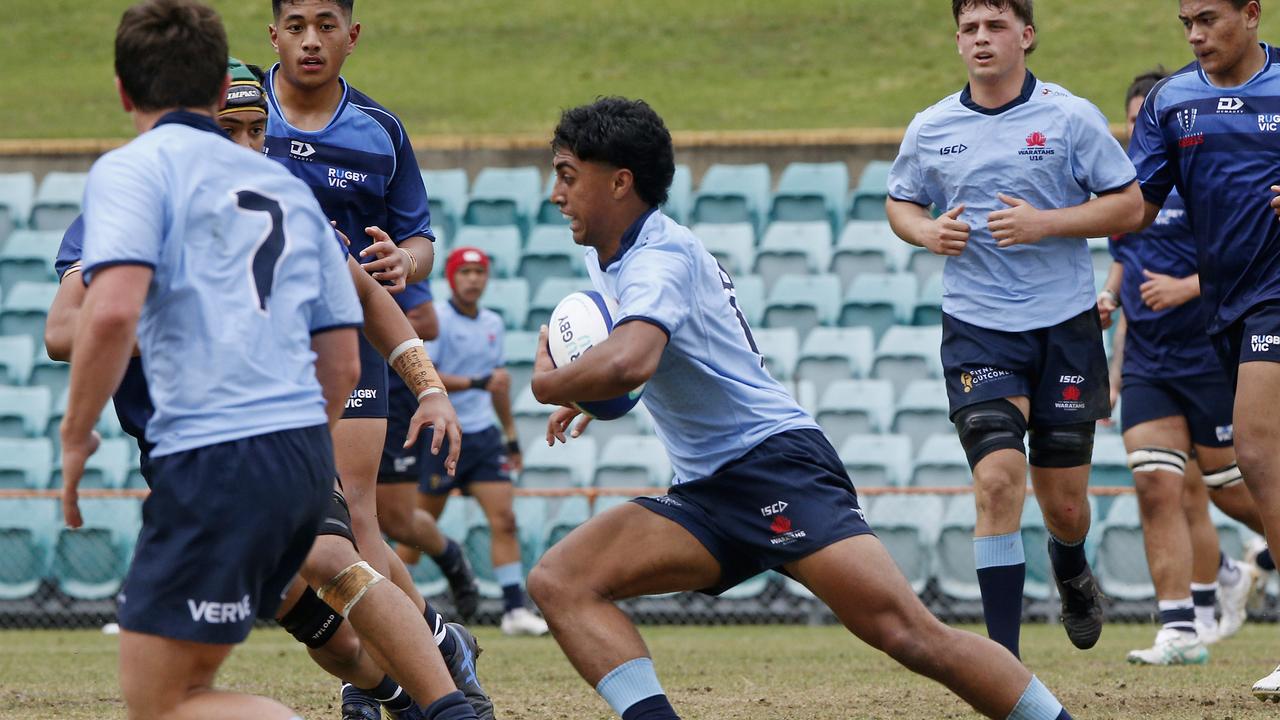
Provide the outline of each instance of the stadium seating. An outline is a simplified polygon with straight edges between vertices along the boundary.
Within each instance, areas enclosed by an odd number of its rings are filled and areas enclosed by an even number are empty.
[[[814,383],[815,392],[820,396],[832,382],[844,379],[867,376],[870,371],[874,353],[874,336],[870,329],[863,327],[845,328],[816,327],[811,330],[802,344],[796,372],[797,378]]]
[[[541,552],[544,552],[591,516],[591,509],[587,498],[582,496],[572,496],[556,498],[546,498],[545,513],[543,517]]]
[[[748,222],[760,230],[767,212],[771,181],[769,167],[763,163],[746,165],[715,164],[708,168],[694,197],[690,220],[697,223],[712,222]]]
[[[613,437],[604,446],[595,469],[594,484],[598,487],[634,488],[639,487],[665,487],[672,480],[672,470],[664,447],[656,437],[639,435]]]
[[[759,275],[749,274],[733,276],[734,294],[737,300],[737,304],[750,326],[757,327],[762,323],[765,306],[765,285],[763,280]]]
[[[1136,495],[1122,495],[1114,499],[1097,534],[1098,540],[1097,555],[1093,568],[1103,593],[1109,597],[1125,600],[1146,600],[1154,597],[1155,593],[1146,559],[1141,523]]]
[[[567,226],[569,221],[560,210],[559,206],[552,202],[551,198],[557,178],[553,170],[548,176],[539,200],[538,207],[533,221],[537,224],[552,226]]]
[[[69,363],[51,360],[42,346],[37,345],[38,349],[35,355],[33,368],[29,383],[49,389],[53,398],[57,397],[69,386],[70,368]]]
[[[820,222],[777,222],[770,225],[762,238],[756,253],[754,272],[762,277],[767,288],[771,288],[778,278],[786,274],[822,273],[829,266],[832,241],[832,234],[828,225]]]
[[[585,268],[582,249],[573,243],[572,236],[567,226],[553,225],[538,225],[533,228],[520,258],[517,275],[527,281],[532,292],[536,293],[545,278],[558,277],[568,278],[585,276]]]
[[[944,514],[945,500],[939,496],[886,495],[877,497],[869,503],[865,501],[867,517],[879,538],[917,594],[923,593],[933,573],[933,548],[938,544],[939,526]]]
[[[48,488],[53,464],[53,449],[51,441],[47,438],[0,438],[0,488],[11,489],[41,490]]]
[[[935,575],[939,589],[945,596],[960,600],[979,600],[981,595],[977,580],[972,536],[976,523],[976,510],[973,497],[968,495],[952,496],[947,502],[938,536],[935,553]]]
[[[50,553],[57,527],[61,526],[61,516],[58,501],[50,498],[0,498],[0,600],[18,600],[30,597],[36,593],[42,581],[47,575]]]
[[[923,285],[932,277],[942,273],[946,262],[946,256],[937,255],[921,247],[908,246],[905,270],[915,276],[919,284]]]
[[[511,397],[515,398],[529,386],[531,378],[537,347],[538,333],[527,331],[509,331],[504,334],[504,355],[507,369],[512,378],[511,387]]]
[[[1021,518],[1021,535],[1026,563],[1026,574],[1024,584],[1024,596],[1036,600],[1048,600],[1054,592],[1054,579],[1047,549],[1048,536],[1040,506],[1034,495],[1028,494],[1024,501],[1024,506]]]
[[[6,289],[6,295],[0,310],[0,335],[27,335],[42,347],[46,316],[58,289],[57,283],[43,283],[19,282],[11,288]]]
[[[547,420],[554,411],[556,407],[544,405],[538,402],[533,394],[530,386],[526,385],[522,390],[516,391],[513,397],[513,413],[516,425],[518,437],[523,440],[525,446],[542,444],[541,439],[545,437],[547,426]]]
[[[460,168],[438,170],[422,169],[421,173],[428,195],[433,228],[439,238],[453,239],[467,205],[467,175],[465,170]]]
[[[944,292],[941,273],[932,276],[922,285],[912,313],[912,324],[920,326],[938,325],[942,324],[942,305]]]
[[[489,280],[481,302],[483,306],[498,313],[503,319],[506,329],[516,329],[522,327],[528,315],[528,300],[530,295],[527,281],[521,277],[514,278],[493,278]]]
[[[702,243],[705,249],[713,255],[724,269],[735,276],[750,272],[754,268],[755,256],[755,229],[748,223],[706,223],[695,226],[692,230]]]
[[[840,291],[838,278],[833,275],[783,275],[777,280],[769,294],[765,309],[764,326],[774,328],[787,327],[794,328],[802,339],[807,337],[811,330],[820,325],[834,325],[840,307]]]
[[[886,216],[884,206],[887,196],[888,176],[892,163],[885,161],[869,161],[863,170],[857,186],[851,194],[849,205],[849,218],[855,220],[884,220]]]
[[[835,447],[840,448],[847,438],[854,435],[888,432],[891,422],[894,404],[892,387],[888,382],[880,380],[856,380],[851,379],[832,382],[820,396],[816,419]]]
[[[0,245],[2,245],[12,231],[25,226],[29,218],[35,194],[36,186],[33,174],[29,172],[0,174]]]
[[[491,263],[491,276],[505,278],[515,277],[520,265],[522,239],[520,230],[513,226],[496,226],[492,227],[465,225],[457,233],[453,247],[471,246],[483,251],[489,256]]]
[[[124,487],[130,471],[130,467],[137,453],[136,443],[132,439],[118,438],[103,439],[98,449],[87,460],[80,487],[87,489],[119,489]],[[61,487],[62,483],[61,467],[54,474],[53,487]]]
[[[594,477],[597,453],[596,441],[592,437],[586,436],[570,439],[568,443],[549,447],[544,443],[529,443],[524,452],[524,468],[520,474],[519,485],[525,488],[554,488],[585,487],[591,484]]]
[[[964,450],[954,432],[947,432],[929,436],[920,445],[913,465],[911,485],[917,487],[961,487],[971,485],[971,475]]]
[[[778,184],[769,215],[770,221],[827,221],[834,232],[838,230],[844,214],[842,208],[843,202],[848,193],[849,178],[847,165],[841,162],[825,163],[791,163],[784,170]]]
[[[912,460],[910,439],[903,434],[849,434],[838,448],[845,468],[856,487],[904,487],[910,478]]]
[[[594,439],[598,449],[604,449],[614,438],[644,435],[652,435],[652,418],[642,403],[632,408],[627,414],[619,418],[607,421],[599,420],[593,420],[586,430],[586,435]]]
[[[537,331],[541,325],[548,323],[551,314],[557,304],[565,297],[574,292],[591,289],[591,282],[586,278],[562,278],[552,277],[545,279],[542,285],[532,297],[526,317],[525,324],[525,330]]]
[[[81,212],[81,204],[87,179],[87,173],[50,172],[45,176],[36,193],[32,208],[29,226],[35,230],[63,232]]]
[[[692,209],[692,174],[690,169],[687,165],[679,164],[675,167],[673,178],[668,194],[668,202],[662,206],[662,211],[668,216],[685,225],[691,224],[690,216]]]
[[[917,292],[917,283],[913,276],[905,274],[868,274],[857,275],[844,294],[840,310],[839,325],[846,327],[864,326],[871,329],[877,338],[881,338],[892,325],[909,322]]]
[[[1113,434],[1095,434],[1090,484],[1094,486],[1129,487],[1133,485],[1132,471],[1128,467],[1127,456],[1122,436]]]
[[[69,597],[85,600],[106,599],[116,594],[125,575],[141,525],[141,503],[132,498],[82,498],[79,503],[85,525],[75,530],[61,529],[56,538],[52,562],[51,574],[59,589]]]
[[[799,335],[794,328],[787,327],[783,328],[765,328],[752,330],[753,336],[760,354],[764,357],[769,372],[777,379],[785,381],[793,377],[798,362],[799,350]]]
[[[466,225],[489,226],[516,226],[525,232],[530,224],[530,219],[538,204],[543,186],[543,178],[538,168],[531,166],[504,168],[486,167],[475,178],[463,219]]]
[[[847,289],[859,274],[882,274],[896,272],[905,269],[910,246],[896,237],[886,221],[849,221],[840,233],[832,255],[830,270],[841,278],[842,286]]]
[[[954,426],[951,421],[945,385],[942,380],[916,380],[909,383],[898,400],[892,427],[893,432],[905,435],[910,438],[914,447],[922,448],[926,439],[931,435],[938,434],[946,435],[954,432]]]
[[[26,387],[0,386],[0,437],[14,438],[39,437],[44,433],[49,421],[52,397],[48,389],[41,387]]]
[[[54,263],[62,237],[62,232],[43,232],[24,230],[17,230],[12,233],[0,252],[0,287],[11,287],[19,282],[56,282],[58,279],[54,271]]]
[[[912,327],[895,326],[888,329],[880,339],[872,369],[872,377],[891,380],[897,393],[901,393],[909,382],[916,379],[930,377],[941,377],[941,362],[939,352],[941,341],[941,326]]]
[[[0,336],[0,383],[6,383],[14,385],[23,385],[30,381],[37,344],[32,338],[26,335],[13,335],[11,336]]]

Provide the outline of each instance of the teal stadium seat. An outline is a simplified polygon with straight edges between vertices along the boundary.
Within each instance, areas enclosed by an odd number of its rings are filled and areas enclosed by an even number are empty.
[[[905,435],[910,438],[914,447],[922,447],[926,439],[931,435],[952,433],[955,429],[951,421],[945,382],[939,379],[923,379],[909,382],[898,401],[893,421],[893,432]]]
[[[36,343],[42,345],[47,314],[58,288],[58,283],[43,283],[19,282],[11,288],[6,288],[6,295],[0,311],[0,335],[27,335]]]
[[[20,282],[58,282],[54,267],[54,262],[61,243],[62,232],[44,232],[25,230],[17,230],[12,233],[0,252],[0,287],[11,287]]]
[[[912,315],[912,324],[920,326],[940,325],[942,321],[943,284],[941,272],[932,276],[921,286],[919,295],[915,303]]]
[[[847,165],[842,162],[824,163],[791,163],[784,170],[773,198],[770,213],[770,221],[826,221],[831,225],[833,233],[838,230],[844,214],[842,208],[843,202],[849,191],[849,177]]]
[[[690,169],[687,165],[679,164],[675,167],[673,178],[668,194],[668,201],[661,207],[664,214],[687,226],[691,223],[690,216],[692,208],[692,174]]]
[[[49,487],[53,465],[53,446],[49,438],[0,438],[0,489],[43,490]]]
[[[521,328],[528,315],[529,299],[530,294],[527,281],[520,277],[512,278],[490,278],[480,304],[497,313],[503,318],[504,326],[509,329]]]
[[[905,487],[910,477],[912,460],[910,438],[897,434],[864,433],[848,435],[841,444],[839,452],[845,468],[856,487]]]
[[[787,327],[794,328],[803,340],[816,327],[834,325],[840,308],[840,290],[838,278],[833,275],[818,274],[814,275],[782,275],[773,286],[766,304],[764,323],[766,327],[777,328]]]
[[[1114,499],[1098,532],[1098,542],[1096,558],[1093,567],[1104,595],[1120,600],[1148,600],[1156,597],[1147,562],[1137,499],[1135,495],[1122,495]]]
[[[511,397],[516,398],[530,387],[531,377],[536,356],[538,333],[529,331],[509,331],[504,334],[504,353],[507,370],[511,376]]]
[[[87,489],[119,489],[124,487],[137,452],[137,445],[132,439],[118,438],[103,439],[97,451],[88,458],[80,487]],[[62,487],[62,473],[59,460],[59,469],[54,472],[53,487]]]
[[[0,601],[20,600],[31,597],[36,593],[47,574],[51,550],[57,529],[61,524],[61,513],[58,500],[50,498],[0,498]]]
[[[888,193],[888,178],[892,163],[888,161],[870,161],[863,169],[857,186],[851,194],[849,205],[849,218],[855,220],[886,220],[885,203]]]
[[[877,496],[868,503],[867,518],[879,538],[917,595],[923,594],[933,573],[933,552],[937,544],[945,506],[944,497],[933,495],[891,495]]]
[[[467,204],[468,196],[467,187],[468,181],[466,170],[459,168],[434,170],[430,169],[421,169],[421,174],[428,195],[433,229],[437,234],[437,240],[451,239],[455,236]]]
[[[935,553],[935,574],[939,590],[947,597],[959,600],[972,601],[980,600],[981,594],[977,579],[973,542],[973,538],[976,522],[976,510],[973,497],[969,495],[957,495],[950,498],[947,502],[939,532]]]
[[[0,174],[0,245],[2,245],[11,232],[25,226],[29,218],[35,195],[36,186],[33,174],[29,172]]]
[[[0,383],[6,383],[14,385],[25,385],[30,381],[32,373],[34,356],[37,344],[29,335],[13,335],[11,336],[0,336]]]
[[[536,292],[546,278],[552,277],[571,278],[585,276],[586,270],[581,247],[574,244],[571,233],[567,226],[555,225],[538,225],[533,228],[520,259],[518,275],[528,281],[532,292]]]
[[[548,497],[515,496],[513,505],[517,526],[517,533],[525,576],[542,555],[545,532],[544,522],[547,514]]]
[[[1025,499],[1021,520],[1021,534],[1026,562],[1026,576],[1024,584],[1024,596],[1036,600],[1048,600],[1056,590],[1047,549],[1048,536],[1040,506],[1035,496],[1029,493]]]
[[[37,191],[32,207],[29,226],[34,230],[64,232],[81,212],[81,204],[88,175],[87,173],[51,172],[44,177]]]
[[[67,362],[55,361],[49,358],[42,344],[37,344],[29,384],[47,388],[51,393],[52,397],[57,397],[69,387],[70,367]]]
[[[612,437],[605,445],[596,465],[594,483],[598,487],[620,488],[665,487],[672,481],[672,468],[665,449],[660,440],[654,436],[633,435]]]
[[[869,327],[877,338],[882,338],[892,326],[909,322],[917,290],[916,278],[907,274],[862,274],[855,277],[844,294],[840,311],[839,324],[844,327]]]
[[[543,178],[539,169],[532,166],[506,168],[489,167],[482,169],[475,179],[464,216],[464,224],[483,226],[516,226],[527,232],[541,197]]]
[[[835,447],[840,448],[848,437],[863,434],[888,432],[892,418],[894,406],[893,390],[891,384],[884,380],[851,379],[833,381],[820,396],[817,414],[815,418]]]
[[[567,444],[558,444],[550,448],[544,443],[530,443],[524,454],[524,467],[520,475],[519,486],[526,488],[577,488],[589,486],[594,478],[597,450],[595,439],[588,436],[570,439]]]
[[[528,450],[529,446],[543,444],[547,427],[547,420],[556,408],[539,403],[534,396],[530,386],[526,385],[520,391],[513,391],[513,413],[518,435],[522,442],[522,449]]]
[[[525,322],[525,330],[537,331],[541,325],[549,323],[551,314],[554,309],[564,297],[574,292],[591,290],[592,286],[588,278],[564,278],[553,277],[546,278],[537,292],[532,294]]]
[[[942,273],[948,256],[937,255],[923,248],[907,245],[907,257],[904,270],[915,276],[919,284],[923,285],[932,277]]]
[[[77,600],[96,600],[110,598],[117,593],[127,570],[141,525],[141,501],[133,498],[82,498],[79,503],[85,525],[75,530],[61,529],[57,536],[52,563],[51,574],[57,586],[66,595]]]
[[[705,249],[713,255],[723,268],[735,277],[751,271],[755,261],[755,229],[748,223],[703,223],[692,228],[693,233],[702,243]]]
[[[870,328],[860,327],[848,328],[816,327],[808,335],[802,344],[796,375],[800,379],[813,382],[819,397],[833,381],[863,377],[869,374],[874,354],[875,340]]]
[[[971,474],[963,447],[954,431],[928,436],[920,445],[913,465],[911,485],[917,487],[963,487],[971,485]]]
[[[815,415],[818,407],[818,390],[812,382],[800,379],[794,379],[790,382],[783,383],[784,387],[795,401],[810,415]]]
[[[1133,487],[1132,473],[1128,466],[1127,455],[1122,436],[1108,433],[1095,435],[1090,478],[1090,484],[1094,486],[1117,487]]]
[[[543,190],[541,194],[537,212],[534,218],[535,225],[561,226],[568,226],[570,221],[561,212],[559,206],[552,202],[551,197],[556,181],[556,175],[553,170],[548,177]]]
[[[0,386],[0,437],[15,438],[33,438],[42,436],[48,426],[53,399],[48,389],[41,387]]]
[[[940,326],[911,327],[893,326],[880,338],[873,364],[872,377],[890,380],[899,395],[912,380],[930,377],[940,379],[942,372],[939,350],[942,335]]]
[[[593,514],[587,497],[576,495],[563,497],[546,498],[545,513],[542,526],[543,530],[542,552],[544,553],[576,528],[588,520]]]
[[[841,278],[842,286],[847,289],[856,277],[863,274],[884,274],[897,272],[905,269],[909,247],[895,235],[886,221],[849,221],[839,234],[832,256],[830,270]]]
[[[759,352],[764,357],[767,369],[774,378],[783,381],[790,380],[793,376],[798,362],[799,350],[799,336],[795,328],[761,328],[752,331]]]
[[[738,307],[742,312],[748,323],[753,328],[761,325],[766,304],[765,299],[766,295],[764,281],[759,275],[749,274],[731,276]]]
[[[502,278],[515,277],[519,268],[522,240],[520,229],[513,226],[496,226],[492,227],[464,226],[457,232],[454,248],[467,246],[474,247],[484,252],[489,256],[491,264],[491,276]]]
[[[691,221],[697,223],[749,222],[759,231],[762,227],[768,208],[771,183],[771,176],[767,165],[758,163],[745,165],[714,164],[708,168],[693,199]]]
[[[788,274],[823,273],[830,264],[832,234],[829,226],[820,222],[774,222],[766,231],[757,250],[754,269],[763,278],[767,288],[772,288],[778,277]]]

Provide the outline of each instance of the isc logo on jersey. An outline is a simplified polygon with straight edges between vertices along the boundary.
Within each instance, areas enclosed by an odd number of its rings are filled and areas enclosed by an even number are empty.
[[[564,298],[556,307],[551,316],[548,334],[549,351],[554,364],[558,367],[579,360],[593,347],[606,339],[613,328],[613,317],[616,312],[616,305],[596,291],[573,292]],[[587,401],[575,403],[575,407],[596,419],[609,420],[621,417],[631,410],[640,399],[643,389],[642,385],[623,396],[604,401]]]

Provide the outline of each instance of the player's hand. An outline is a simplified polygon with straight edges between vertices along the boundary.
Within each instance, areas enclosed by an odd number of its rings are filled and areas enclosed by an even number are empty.
[[[508,463],[510,468],[513,472],[520,473],[523,469],[523,461],[521,452],[508,452]]]
[[[83,522],[78,505],[78,486],[82,478],[87,460],[99,447],[101,439],[97,431],[91,431],[87,437],[72,437],[67,434],[64,420],[62,431],[62,444],[63,456],[62,465],[63,475],[62,506],[65,525],[70,528],[80,528]]]
[[[549,328],[545,325],[541,325],[535,357],[535,363],[531,381],[531,387],[536,399],[545,404],[552,404],[545,401],[539,394],[544,376],[557,370],[551,357],[547,337]]]
[[[1270,190],[1277,195],[1270,201],[1269,205],[1278,218],[1280,218],[1280,185],[1274,185],[1270,187]]]
[[[967,245],[970,231],[970,226],[958,218],[966,207],[962,204],[949,210],[931,222],[925,236],[921,239],[923,247],[934,254],[948,256],[957,256],[961,254]]]
[[[403,448],[409,448],[415,443],[423,427],[432,426],[431,455],[438,455],[446,436],[449,442],[449,448],[444,465],[447,475],[455,475],[461,444],[461,432],[455,410],[446,396],[441,392],[424,397],[420,402],[417,410],[411,419],[405,442]]]
[[[1042,212],[1026,201],[999,192],[996,198],[1010,207],[992,212],[988,217],[988,227],[999,248],[1010,247],[1014,245],[1035,243],[1047,235]]]
[[[1140,285],[1141,298],[1146,305],[1156,312],[1177,307],[1197,297],[1199,293],[1198,278],[1175,278],[1171,276],[1152,272],[1144,268],[1143,275],[1147,280]],[[1193,285],[1189,280],[1196,281]]]
[[[573,420],[582,413],[577,408],[569,407],[560,407],[549,417],[546,439],[549,446],[553,446],[557,440],[562,443],[567,443],[567,439],[565,434]],[[588,415],[583,415],[581,419],[569,434],[569,437],[575,438],[580,437],[593,418]]]
[[[504,368],[497,368],[492,373],[488,382],[484,388],[491,393],[507,393],[510,391],[511,379],[509,372]]]
[[[339,229],[336,221],[332,220],[331,219],[330,223],[339,237],[341,239],[345,246],[350,247],[350,239]]]
[[[359,254],[361,258],[373,256],[378,258],[363,265],[364,269],[388,289],[388,293],[397,294],[404,290],[409,271],[409,262],[407,257],[383,230],[375,226],[365,227],[365,233],[375,241]]]
[[[1102,329],[1107,329],[1112,325],[1114,312],[1119,308],[1114,294],[1108,291],[1104,291],[1097,296],[1097,307]]]

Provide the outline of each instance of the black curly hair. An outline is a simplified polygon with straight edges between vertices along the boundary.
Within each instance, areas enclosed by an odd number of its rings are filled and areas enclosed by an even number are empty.
[[[636,193],[647,203],[655,207],[665,204],[674,174],[674,153],[670,134],[661,118],[645,101],[616,97],[599,97],[595,102],[563,111],[551,142],[553,151],[567,150],[584,161],[601,162],[632,172]]]

